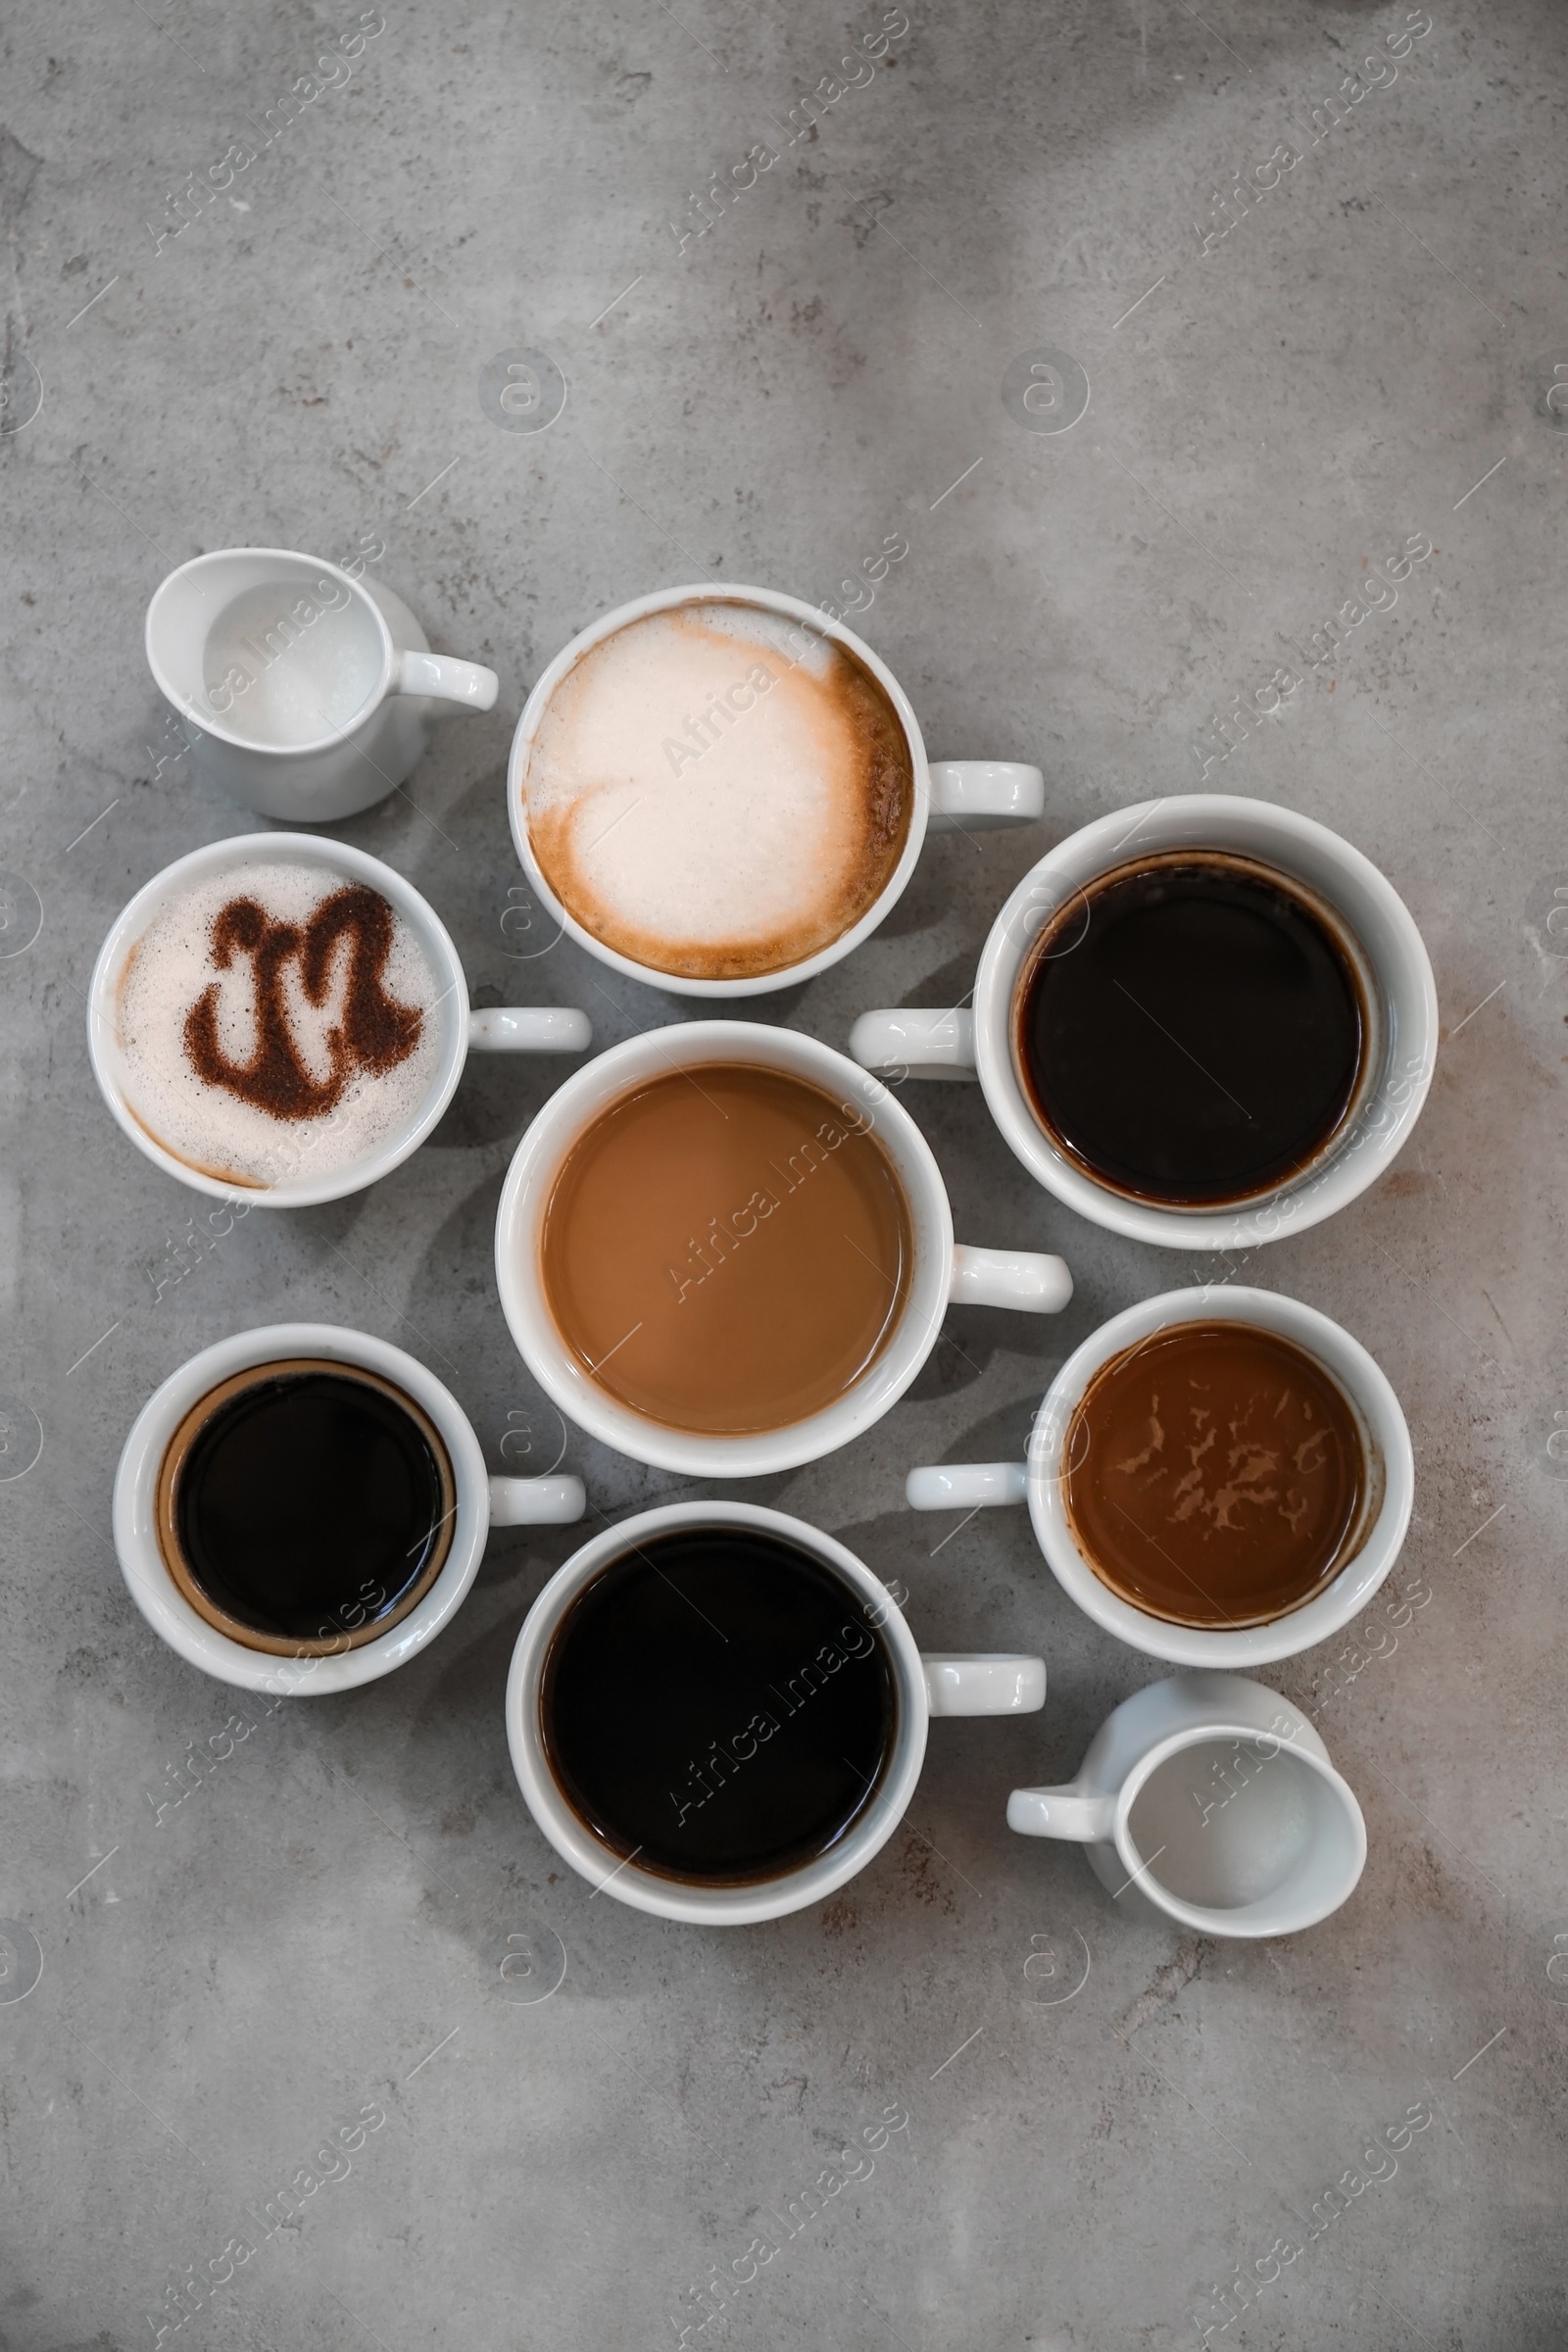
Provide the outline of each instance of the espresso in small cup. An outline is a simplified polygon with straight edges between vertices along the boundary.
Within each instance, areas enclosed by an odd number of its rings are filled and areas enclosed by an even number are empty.
[[[1092,1379],[1072,1415],[1062,1446],[1061,1491],[1069,1531],[1100,1582],[1136,1609],[1176,1626],[1220,1630],[1268,1624],[1302,1607],[1333,1581],[1360,1542],[1382,1492],[1358,1413],[1319,1360],[1282,1334],[1229,1320],[1182,1322],[1138,1342],[1107,1361]]]
[[[292,1656],[326,1655],[375,1640],[407,1617],[439,1576],[451,1546],[457,1489],[448,1450],[430,1416],[396,1385],[369,1370],[328,1359],[295,1358],[252,1366],[219,1385],[193,1406],[173,1434],[160,1467],[156,1497],[157,1539],[164,1563],[181,1593],[208,1623],[247,1648]]]
[[[905,850],[914,800],[914,764],[906,733],[884,688],[846,647],[761,607],[707,601],[644,614],[592,645],[558,684],[532,740],[521,781],[529,838],[542,874],[565,910],[605,947],[653,970],[708,981],[751,979],[807,961],[852,929],[887,889]]]
[[[1058,909],[1020,970],[1013,997],[1013,1068],[1034,1115],[1060,1152],[1104,1187],[1175,1209],[1206,1209],[1267,1194],[1320,1158],[1348,1126],[1366,1069],[1371,1000],[1359,951],[1320,897],[1270,865],[1215,849],[1175,849],[1105,871]]]
[[[114,1003],[125,1102],[152,1141],[193,1170],[243,1190],[270,1187],[308,1151],[313,1174],[321,1177],[369,1157],[409,1127],[431,1091],[442,1060],[441,984],[412,924],[374,888],[300,857],[245,858],[192,877],[161,905],[124,958]]]
[[[550,1771],[568,1805],[609,1856],[667,1879],[714,1886],[751,1885],[804,1868],[833,1850],[876,1801],[898,1732],[897,1677],[889,1650],[859,1595],[819,1558],[762,1527],[696,1525],[652,1536],[604,1567],[569,1604],[552,1638],[539,1688],[539,1734]]]
[[[1025,1099],[1051,1142],[1094,1181],[1139,1200],[1191,1210],[1240,1203],[1287,1184],[1329,1152],[1348,1129],[1368,1076],[1372,993],[1363,958],[1343,921],[1306,885],[1258,860],[1226,852],[1183,848],[1115,866],[1071,895],[1043,932],[1014,984],[1012,1064]]]
[[[886,1348],[903,1312],[913,1271],[913,1225],[903,1186],[865,1111],[786,1069],[734,1062],[670,1068],[635,1086],[599,1112],[566,1152],[552,1185],[539,1245],[541,1288],[559,1335],[583,1372],[618,1401],[654,1421],[683,1432],[730,1436],[776,1430],[822,1411],[854,1388]]]

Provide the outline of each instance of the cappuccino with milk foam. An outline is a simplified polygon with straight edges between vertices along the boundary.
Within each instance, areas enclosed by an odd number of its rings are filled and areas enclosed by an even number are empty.
[[[417,1115],[441,1067],[442,1026],[435,973],[412,928],[381,894],[320,862],[281,858],[241,860],[204,876],[167,900],[127,954],[116,993],[115,1015],[126,1103],[148,1136],[188,1166],[240,1188],[267,1189],[307,1166],[323,1176],[380,1151]]]
[[[906,730],[884,689],[845,648],[769,611],[715,601],[645,615],[589,648],[557,687],[533,739],[521,783],[529,834],[542,872],[567,912],[609,948],[655,970],[710,980],[750,978],[785,969],[827,949],[869,910],[891,880],[906,843],[914,796],[913,762]]]

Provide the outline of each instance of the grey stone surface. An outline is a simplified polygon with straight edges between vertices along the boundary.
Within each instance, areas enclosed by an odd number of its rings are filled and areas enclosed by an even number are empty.
[[[0,946],[0,1277],[7,1406],[0,1869],[0,2085],[9,2210],[0,2342],[12,2352],[86,2347],[749,2346],[1117,2352],[1132,2344],[1544,2352],[1568,2340],[1561,2204],[1568,1938],[1562,1544],[1564,1057],[1561,593],[1568,323],[1560,204],[1568,20],[1544,0],[1441,0],[1389,79],[1408,9],[1304,0],[908,1],[909,30],[793,145],[779,121],[879,19],[823,5],[408,6],[175,236],[169,194],[239,143],[356,13],[183,0],[59,11],[16,0],[4,28],[0,867],[13,877]],[[611,603],[693,575],[769,582],[818,601],[895,533],[910,542],[858,623],[911,690],[934,753],[1038,759],[1051,795],[1042,832],[934,843],[903,906],[862,954],[768,1012],[840,1045],[859,1008],[959,998],[995,907],[1046,842],[1121,804],[1196,787],[1216,712],[1252,706],[1207,781],[1338,826],[1395,878],[1430,943],[1446,1033],[1430,1105],[1396,1172],[1334,1222],[1234,1268],[1342,1317],[1390,1371],[1416,1439],[1419,1516],[1398,1577],[1431,1594],[1402,1631],[1309,1655],[1268,1677],[1310,1707],[1367,1811],[1372,1856],[1350,1906],[1317,1931],[1254,1950],[1124,1922],[1075,1854],[1008,1835],[1007,1788],[1069,1773],[1102,1714],[1153,1672],[1074,1613],[1010,1513],[950,1531],[902,1507],[910,1463],[1012,1449],[1054,1363],[1107,1313],[1191,1269],[1077,1223],[1029,1183],[965,1089],[909,1088],[971,1240],[1062,1250],[1079,1293],[1056,1324],[966,1311],[902,1406],[845,1454],[765,1487],[907,1585],[923,1643],[1041,1648],[1052,1669],[1047,1712],[1020,1724],[939,1724],[909,1826],[837,1901],[769,1929],[705,1936],[593,1898],[534,1832],[508,1766],[500,1704],[513,1637],[572,1533],[501,1534],[454,1629],[400,1676],[268,1717],[176,1806],[171,1768],[220,1736],[234,1700],[160,1645],[127,1599],[108,1536],[113,1465],[143,1397],[194,1348],[248,1323],[322,1316],[393,1337],[451,1382],[499,1467],[509,1427],[551,1455],[559,1436],[505,1335],[489,1256],[501,1174],[551,1075],[542,1065],[474,1067],[434,1143],[371,1195],[201,1241],[204,1203],[158,1174],[112,1127],[88,1069],[82,990],[112,915],[161,864],[252,821],[194,787],[160,723],[139,629],[163,572],[202,548],[273,542],[341,560],[368,543],[439,647],[497,666],[501,706],[443,731],[406,795],[342,827],[430,895],[488,1000],[587,1004],[606,1043],[685,1008],[518,933],[501,778],[525,687],[566,636]],[[1264,723],[1268,681],[1404,538],[1435,552]],[[548,431],[503,431],[482,371],[519,349],[549,354],[569,391]],[[1044,347],[1076,359],[1092,398],[1069,431],[1026,431],[1008,364]],[[1330,2224],[1311,2212],[1379,2130],[1424,2100],[1433,2123]],[[611,1516],[679,1489],[566,1433],[565,1458]],[[500,1955],[534,1927],[567,1961],[548,1999],[501,1998]],[[908,2124],[808,2222],[800,2195],[890,2108]],[[761,142],[784,152],[698,239],[688,200]],[[339,2179],[304,2186],[329,2128],[381,2114]],[[294,2183],[295,2217],[266,2237],[265,2201]],[[732,2282],[720,2317],[694,2299],[715,2265]],[[1237,2265],[1255,2301],[1221,2333]]]

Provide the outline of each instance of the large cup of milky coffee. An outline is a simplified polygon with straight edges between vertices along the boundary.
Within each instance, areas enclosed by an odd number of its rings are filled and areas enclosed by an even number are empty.
[[[704,1020],[641,1034],[608,1051],[564,1082],[535,1117],[516,1151],[502,1193],[495,1237],[498,1287],[511,1333],[535,1378],[564,1413],[623,1454],[692,1476],[758,1476],[830,1453],[875,1422],[910,1385],[936,1344],[950,1301],[1054,1313],[1071,1298],[1072,1280],[1060,1257],[956,1246],[948,1197],[930,1146],[886,1087],[831,1049],[796,1032],[750,1022]]]
[[[909,699],[880,660],[851,631],[800,600],[768,590],[711,583],[664,590],[615,609],[570,641],[536,682],[517,724],[509,769],[509,811],[517,855],[549,918],[613,968],[679,994],[732,997],[766,992],[804,981],[848,954],[873,930],[906,889],[928,831],[984,829],[1036,820],[1044,811],[1044,780],[1037,766],[997,760],[929,761]]]
[[[555,1006],[470,1008],[465,972],[452,939],[423,895],[382,862],[356,849],[310,835],[274,832],[220,840],[175,861],[140,889],[109,931],[89,988],[88,1039],[94,1073],[115,1119],[140,1151],[182,1183],[216,1198],[269,1207],[308,1206],[358,1192],[397,1167],[432,1133],[457,1088],[469,1051],[578,1054],[591,1043],[591,1023],[581,1010]]]
[[[1337,1322],[1301,1301],[1264,1290],[1226,1283],[1157,1296],[1118,1313],[1081,1344],[1054,1379],[1035,1419],[1025,1462],[935,1463],[909,1472],[906,1496],[915,1510],[961,1513],[1025,1502],[1044,1557],[1070,1598],[1107,1631],[1140,1651],[1182,1667],[1242,1672],[1302,1652],[1344,1629],[1369,1605],[1397,1559],[1412,1516],[1414,1476],[1411,1441],[1396,1392],[1368,1350]]]
[[[975,1078],[1007,1145],[1043,1186],[1100,1226],[1167,1248],[1243,1250],[1306,1228],[1339,1210],[1384,1174],[1408,1138],[1433,1077],[1439,1021],[1431,964],[1415,922],[1390,881],[1360,851],[1316,821],[1261,802],[1211,794],[1185,794],[1102,817],[1057,845],[1022,879],[998,915],[980,958],[971,1010],[894,1008],[866,1013],[853,1027],[849,1049],[864,1066],[926,1078]]]

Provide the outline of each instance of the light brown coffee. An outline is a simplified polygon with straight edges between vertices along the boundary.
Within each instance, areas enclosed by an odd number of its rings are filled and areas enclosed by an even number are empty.
[[[633,1410],[668,1427],[710,1435],[759,1434],[802,1421],[845,1396],[883,1351],[903,1312],[912,1271],[913,1242],[909,1205],[867,1113],[786,1072],[745,1064],[705,1064],[664,1074],[627,1092],[584,1130],[562,1165],[546,1207],[539,1269],[548,1308],[566,1347],[597,1385]]]

